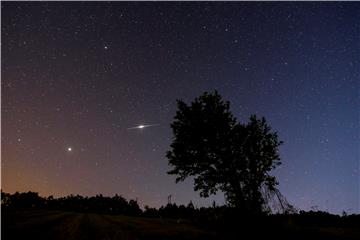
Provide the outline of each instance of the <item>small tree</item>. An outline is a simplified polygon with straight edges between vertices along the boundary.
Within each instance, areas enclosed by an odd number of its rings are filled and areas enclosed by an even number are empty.
[[[219,190],[224,192],[228,204],[251,213],[258,213],[263,210],[267,200],[264,191],[274,191],[277,184],[275,177],[268,175],[270,171],[281,163],[277,148],[283,143],[278,140],[277,133],[272,131],[266,122],[265,118],[258,119],[255,115],[251,116],[249,123],[244,124],[238,123],[230,110],[230,102],[222,100],[220,94],[216,91],[212,93],[206,93],[195,99],[189,106],[181,100],[177,100],[178,110],[171,126],[174,136],[170,151],[167,152],[168,164],[174,168],[167,173],[176,175],[176,182],[182,181],[190,176],[194,177],[194,189],[200,192],[200,196],[205,197],[215,193]]]

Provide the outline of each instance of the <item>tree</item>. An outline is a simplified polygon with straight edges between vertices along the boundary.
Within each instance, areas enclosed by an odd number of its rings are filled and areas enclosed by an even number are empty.
[[[200,196],[207,197],[211,194],[215,194],[219,190],[223,192],[229,205],[251,213],[261,213],[266,207],[267,196],[274,191],[277,184],[275,177],[270,175],[270,171],[281,164],[277,148],[283,143],[278,140],[277,133],[272,131],[264,118],[258,119],[254,114],[250,118],[250,122],[243,124],[239,123],[230,111],[230,103],[223,100],[218,91],[210,93],[206,92],[188,105],[181,100],[177,100],[178,109],[171,125],[174,137],[166,156],[172,169],[168,173],[176,176],[176,182],[183,181],[188,177],[194,177],[194,190],[200,191]]]

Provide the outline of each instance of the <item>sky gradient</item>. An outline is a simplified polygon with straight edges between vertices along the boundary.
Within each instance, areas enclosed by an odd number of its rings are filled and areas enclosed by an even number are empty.
[[[182,99],[188,102],[203,92],[217,89],[223,97],[231,102],[231,109],[240,122],[244,122],[253,113],[265,117],[284,143],[280,149],[283,164],[274,172],[280,183],[279,188],[283,194],[295,207],[306,210],[316,209],[339,213],[345,211],[359,213],[359,154],[360,11],[360,4],[356,2],[271,2],[194,2],[173,3],[159,2],[106,3],[92,2],[1,2],[1,49],[2,99],[1,104],[2,136],[2,189],[8,192],[33,190],[43,195],[63,196],[69,194],[93,195],[99,193],[106,195],[120,194],[127,198],[137,198],[141,205],[159,206],[167,203],[167,195],[172,194],[176,203],[188,203],[191,199],[197,206],[208,206],[214,199],[219,204],[225,203],[222,194],[202,200],[193,190],[192,179],[175,185],[175,177],[166,174],[170,168],[165,157],[172,137],[170,125],[176,110],[176,99]],[[128,129],[141,124],[156,124],[150,128]]]

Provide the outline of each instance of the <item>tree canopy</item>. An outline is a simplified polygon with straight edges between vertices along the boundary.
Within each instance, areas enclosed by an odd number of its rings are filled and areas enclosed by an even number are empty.
[[[183,181],[190,176],[194,178],[194,188],[203,198],[220,191],[224,192],[228,204],[250,213],[259,213],[266,209],[269,196],[278,193],[276,189],[277,182],[275,177],[270,175],[270,171],[281,164],[278,148],[283,142],[278,140],[278,134],[271,129],[264,118],[259,118],[255,115],[250,116],[249,123],[239,123],[230,110],[230,103],[223,100],[218,91],[206,92],[197,98],[189,105],[181,100],[177,100],[178,109],[171,125],[174,137],[166,156],[172,169],[167,173],[176,175],[176,182]]]

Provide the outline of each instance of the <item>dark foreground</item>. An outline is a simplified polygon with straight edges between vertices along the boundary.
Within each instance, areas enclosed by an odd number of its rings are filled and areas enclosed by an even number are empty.
[[[77,239],[77,240],[86,239],[108,240],[115,239],[252,239],[260,236],[270,239],[274,238],[279,239],[349,239],[360,239],[360,229],[352,228],[296,228],[298,227],[287,228],[281,227],[277,229],[261,229],[245,233],[246,229],[238,228],[233,231],[217,232],[212,229],[195,226],[188,221],[182,221],[171,219],[148,218],[106,215],[43,210],[15,210],[3,209],[2,214],[2,239],[64,239],[68,240]]]
[[[73,240],[90,239],[102,240],[119,239],[209,239],[213,238],[214,234],[208,231],[201,230],[186,223],[179,223],[175,220],[151,219],[147,218],[93,214],[43,210],[3,210],[2,215],[2,239],[60,239]]]

